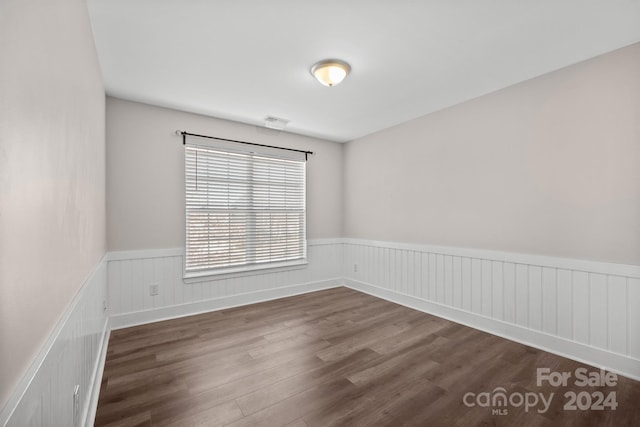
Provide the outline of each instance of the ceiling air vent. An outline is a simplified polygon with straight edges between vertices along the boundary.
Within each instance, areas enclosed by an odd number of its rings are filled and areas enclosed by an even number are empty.
[[[289,122],[289,120],[284,119],[272,116],[269,116],[265,118],[265,122],[264,124],[266,128],[268,128],[278,130],[283,130]]]

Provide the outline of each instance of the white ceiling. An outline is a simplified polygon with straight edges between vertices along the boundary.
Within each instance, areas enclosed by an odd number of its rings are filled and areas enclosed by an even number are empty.
[[[287,131],[338,141],[347,141],[639,41],[640,37],[640,0],[322,0],[88,0],[93,30],[108,95],[258,125],[269,115],[290,119]],[[315,81],[308,70],[316,61],[333,57],[349,62],[353,71],[341,85],[329,89]]]

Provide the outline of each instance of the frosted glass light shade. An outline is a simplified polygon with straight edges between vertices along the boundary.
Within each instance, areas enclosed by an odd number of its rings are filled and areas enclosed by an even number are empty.
[[[345,61],[333,60],[326,60],[316,63],[311,69],[312,75],[322,84],[329,87],[337,85],[347,76],[350,71],[350,66]]]

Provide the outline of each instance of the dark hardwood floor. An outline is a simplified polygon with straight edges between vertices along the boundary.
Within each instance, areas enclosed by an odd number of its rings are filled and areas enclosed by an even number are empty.
[[[268,302],[114,331],[110,339],[95,426],[297,426],[503,425],[526,426],[551,425],[574,426],[598,425],[619,426],[640,425],[640,383],[620,376],[615,387],[575,386],[575,369],[585,367],[595,375],[595,368],[345,288],[337,288]],[[577,402],[583,407],[614,391],[618,408],[599,410],[564,410],[566,392],[582,393]],[[568,372],[572,374],[567,386],[536,385],[536,368],[548,368],[553,372]],[[496,396],[498,386],[505,389],[508,406],[478,406]],[[553,396],[546,412],[541,401],[525,410],[518,396],[533,403],[534,395],[548,400],[552,392]],[[507,411],[506,415],[493,414],[491,409]]]

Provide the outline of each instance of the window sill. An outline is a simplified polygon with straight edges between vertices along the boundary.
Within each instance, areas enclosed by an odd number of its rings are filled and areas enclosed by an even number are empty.
[[[196,283],[205,281],[220,280],[243,276],[256,275],[305,268],[309,261],[305,258],[300,260],[275,263],[271,263],[266,265],[257,265],[236,267],[214,270],[210,270],[194,273],[184,273],[183,278],[185,283]]]

